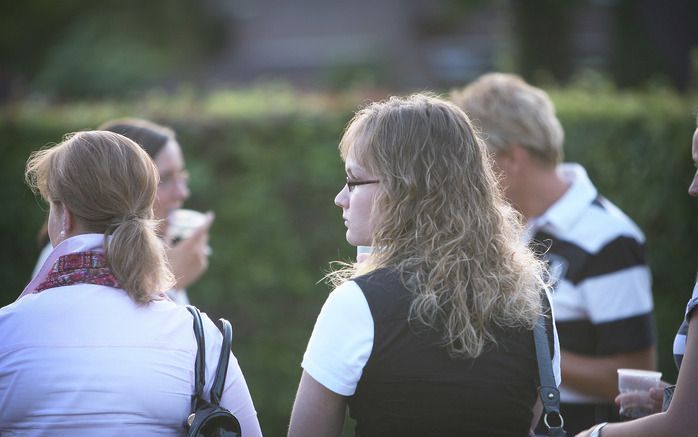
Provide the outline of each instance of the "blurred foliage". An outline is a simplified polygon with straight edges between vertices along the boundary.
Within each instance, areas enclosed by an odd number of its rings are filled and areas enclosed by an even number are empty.
[[[698,71],[691,63],[691,52],[698,48],[698,30],[694,19],[698,13],[698,3],[690,0],[682,0],[671,2],[662,2],[627,0],[614,0],[613,14],[614,22],[609,71],[613,76],[616,83],[626,86],[638,86],[659,81],[672,84],[680,90],[685,90],[698,84]]]
[[[8,81],[21,80],[30,92],[56,97],[93,97],[122,95],[124,89],[130,89],[132,93],[154,83],[185,76],[192,72],[197,60],[203,59],[222,44],[225,33],[224,22],[199,0],[182,0],[174,2],[166,0],[150,0],[146,2],[131,0],[105,0],[97,2],[86,0],[69,0],[58,2],[43,0],[34,0],[29,2],[11,2],[4,5],[0,20],[0,69]]]
[[[451,74],[430,74],[433,62],[463,71],[463,77],[471,77],[495,66],[517,72],[531,82],[540,84],[550,80],[566,84],[579,68],[591,65],[603,70],[623,87],[636,87],[662,80],[683,91],[695,85],[697,73],[688,60],[698,44],[698,31],[692,20],[698,11],[698,3],[687,0],[665,3],[629,0],[530,0],[526,2],[470,0],[444,0],[435,2],[411,1],[404,5],[410,15],[401,36],[416,48],[414,61],[393,62],[390,56],[375,54],[357,60],[338,55],[338,64],[328,68],[318,67],[323,73],[317,78],[312,71],[285,71],[301,83],[313,80],[313,85],[339,89],[356,86],[403,87],[412,74],[405,74],[405,65],[417,69],[429,86],[452,86]],[[0,101],[30,95],[56,100],[110,97],[133,97],[153,85],[169,89],[189,81],[205,86],[220,80],[247,80],[246,75],[225,63],[211,62],[214,54],[224,52],[233,60],[238,49],[253,49],[261,40],[256,31],[244,30],[239,35],[241,19],[252,2],[219,0],[148,0],[103,0],[98,2],[87,0],[34,0],[25,2],[6,2],[0,17]],[[467,18],[481,13],[485,29],[480,30]],[[457,50],[463,37],[473,38],[469,48],[459,55]],[[475,46],[493,52],[488,56],[472,55]],[[420,46],[439,48],[434,54],[424,57]],[[336,35],[349,35],[341,25]],[[325,22],[324,18],[313,16],[318,23]],[[367,37],[382,38],[371,32]],[[319,30],[308,29],[310,36]]]
[[[567,81],[573,72],[572,45],[573,30],[572,21],[581,0],[569,0],[560,2],[556,0],[531,0],[524,2],[511,2],[515,35],[514,43],[516,48],[518,70],[522,76],[531,79],[549,75],[560,81]]]
[[[631,0],[620,0],[615,9],[616,30],[612,48],[614,55],[611,59],[610,67],[618,81],[629,86],[637,86],[649,80],[655,79],[658,74],[667,74],[668,65],[662,61],[661,56],[653,45],[646,28],[641,25],[642,21],[636,3]],[[639,57],[638,53],[643,53]]]
[[[344,228],[332,199],[343,183],[343,167],[335,145],[355,108],[374,96],[367,94],[301,94],[280,83],[246,90],[223,90],[202,96],[186,88],[171,96],[155,92],[133,100],[55,105],[29,101],[0,109],[0,203],[11,209],[0,216],[3,247],[0,256],[0,304],[10,303],[26,284],[39,251],[34,237],[42,222],[46,210],[23,184],[23,166],[30,152],[62,138],[62,133],[94,127],[109,118],[138,115],[172,126],[178,133],[191,175],[192,196],[187,207],[215,211],[217,217],[211,230],[212,262],[204,278],[190,289],[191,300],[214,317],[225,316],[232,321],[235,331],[234,350],[245,373],[266,435],[284,435],[299,376],[303,351],[328,288],[319,281],[329,268],[328,261],[350,259],[354,252],[344,240]],[[634,218],[647,235],[658,319],[660,367],[668,381],[676,376],[670,347],[695,279],[698,208],[685,193],[693,171],[689,145],[695,125],[696,103],[659,87],[640,93],[620,92],[599,77],[585,76],[572,88],[550,89],[566,132],[567,159],[584,164],[601,192]]]

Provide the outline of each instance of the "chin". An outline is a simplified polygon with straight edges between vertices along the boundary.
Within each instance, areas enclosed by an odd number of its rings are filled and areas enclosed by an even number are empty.
[[[357,238],[348,231],[347,230],[346,239],[347,241],[350,245],[355,246],[369,246],[370,244],[371,243],[364,238]]]

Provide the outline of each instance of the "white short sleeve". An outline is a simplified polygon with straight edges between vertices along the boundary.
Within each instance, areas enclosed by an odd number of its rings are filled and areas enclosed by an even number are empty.
[[[328,389],[343,396],[353,395],[372,350],[374,335],[374,322],[367,302],[359,286],[354,281],[348,281],[330,293],[317,319],[302,362],[303,369],[314,379]]]
[[[549,289],[546,289],[546,294],[550,305],[551,311],[552,322],[553,332],[553,344],[554,348],[553,355],[552,366],[556,384],[559,387],[561,383],[561,367],[560,358],[561,354],[559,340],[555,322],[555,316],[554,305],[552,305],[553,300]]]

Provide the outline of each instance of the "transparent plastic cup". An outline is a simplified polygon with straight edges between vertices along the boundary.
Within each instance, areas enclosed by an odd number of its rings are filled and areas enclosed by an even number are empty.
[[[372,253],[373,248],[370,246],[358,246],[356,247],[357,253],[357,255],[365,254],[369,254]]]
[[[620,411],[620,415],[634,419],[648,415],[653,412],[650,405],[637,402],[637,399],[647,394],[647,399],[649,399],[649,389],[658,387],[661,380],[662,372],[636,369],[618,369],[618,386],[620,394],[633,393],[637,393],[643,395],[636,397],[628,397],[628,400],[621,399]]]
[[[356,247],[357,253],[356,259],[358,263],[360,263],[364,261],[369,257],[373,250],[374,249],[370,246],[358,246]]]

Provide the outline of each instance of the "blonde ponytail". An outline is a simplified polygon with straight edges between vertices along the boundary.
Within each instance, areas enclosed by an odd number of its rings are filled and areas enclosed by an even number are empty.
[[[105,247],[107,262],[122,288],[138,303],[142,304],[150,301],[154,290],[171,288],[174,284],[174,279],[170,270],[160,268],[166,263],[165,249],[162,240],[157,237],[156,232],[157,221],[131,215],[115,227]]]

